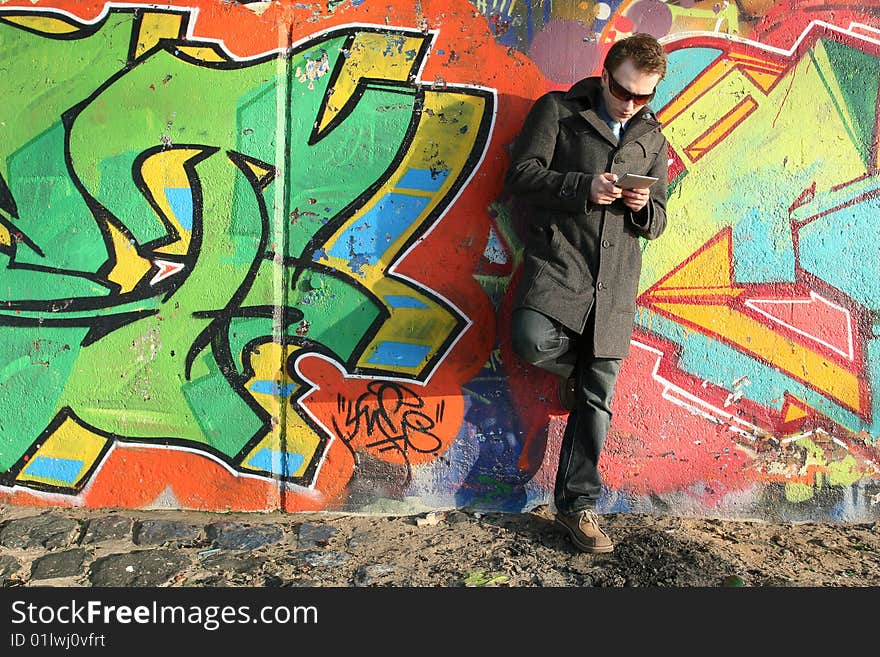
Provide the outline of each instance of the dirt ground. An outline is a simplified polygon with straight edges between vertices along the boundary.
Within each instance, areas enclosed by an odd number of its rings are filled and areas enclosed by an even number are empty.
[[[96,586],[96,564],[116,555],[176,554],[181,560],[174,569],[148,585],[175,587],[337,587],[370,586],[463,587],[470,586],[527,587],[872,587],[880,584],[880,523],[838,524],[804,522],[783,524],[631,514],[607,514],[601,520],[617,545],[610,555],[589,555],[578,552],[545,506],[520,515],[453,510],[402,516],[345,515],[326,513],[274,514],[221,514],[187,511],[144,510],[36,509],[0,506],[0,538],[11,535],[12,521],[44,515],[77,521],[69,537],[46,546],[0,543],[0,559],[19,568],[6,567],[2,586]],[[233,549],[212,539],[211,525],[219,522],[249,529],[272,524],[273,540],[253,549]],[[37,574],[36,562],[47,555],[65,552],[78,558],[79,570],[53,579]],[[91,522],[110,517],[126,521],[128,529],[106,540],[89,539]],[[145,527],[187,527],[191,530],[188,538],[146,539]]]
[[[577,550],[564,532],[554,525],[551,514],[544,508],[525,514],[471,514],[458,511],[444,514],[391,518],[329,518],[329,522],[341,530],[340,547],[357,535],[365,538],[349,551],[353,559],[339,570],[283,574],[293,582],[340,586],[351,585],[362,570],[377,563],[395,566],[393,571],[372,584],[429,586],[598,587],[653,586],[880,586],[880,524],[826,525],[803,523],[788,525],[623,514],[605,515],[603,523],[616,543],[615,551],[606,555],[587,555]]]

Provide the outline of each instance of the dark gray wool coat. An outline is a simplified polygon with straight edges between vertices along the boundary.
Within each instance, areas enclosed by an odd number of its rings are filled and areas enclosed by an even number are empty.
[[[525,243],[523,271],[513,308],[528,307],[542,312],[579,334],[583,333],[590,310],[595,303],[593,350],[596,357],[624,358],[629,352],[642,254],[639,238],[655,239],[665,230],[668,157],[667,142],[653,113],[646,105],[630,119],[619,143],[597,112],[601,89],[601,78],[593,77],[578,82],[567,91],[549,92],[535,102],[513,147],[506,183],[508,191],[527,204],[530,220]],[[651,196],[646,206],[636,214],[630,211],[619,199],[609,205],[593,204],[589,199],[592,176],[603,173],[651,175],[660,179],[651,186]]]

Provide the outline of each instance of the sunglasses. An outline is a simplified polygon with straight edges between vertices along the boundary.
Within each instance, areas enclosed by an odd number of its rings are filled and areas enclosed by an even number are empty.
[[[605,71],[607,72],[609,81],[609,91],[614,97],[624,102],[632,101],[634,105],[639,106],[647,104],[655,95],[656,89],[648,94],[634,94],[621,85],[615,80],[610,71],[606,67]]]

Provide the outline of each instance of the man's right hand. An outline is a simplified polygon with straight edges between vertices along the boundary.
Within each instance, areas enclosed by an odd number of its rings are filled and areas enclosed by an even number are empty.
[[[590,200],[595,204],[600,204],[604,205],[609,204],[621,197],[622,190],[614,184],[618,178],[616,174],[610,173],[603,173],[593,177],[591,185]]]

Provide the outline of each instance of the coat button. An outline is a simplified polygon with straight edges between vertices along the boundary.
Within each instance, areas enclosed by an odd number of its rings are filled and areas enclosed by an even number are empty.
[[[602,246],[603,248],[607,248],[611,245],[610,244],[608,240],[603,240],[602,242]]]
[[[599,290],[603,290],[605,286],[604,285],[602,282],[599,282],[597,285],[597,289]]]

